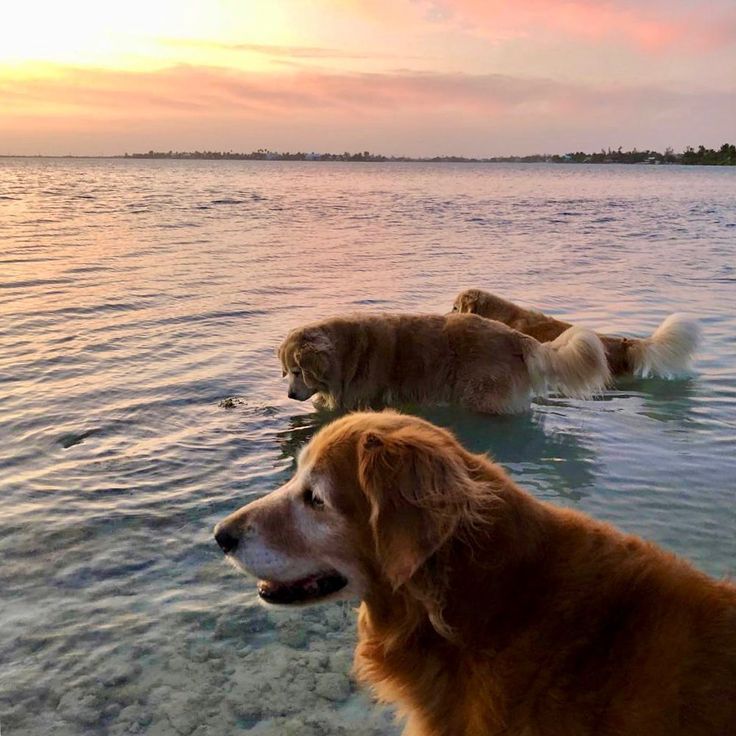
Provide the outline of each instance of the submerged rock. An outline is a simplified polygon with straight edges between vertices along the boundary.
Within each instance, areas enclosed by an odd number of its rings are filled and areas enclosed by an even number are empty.
[[[351,691],[350,683],[348,679],[344,674],[333,672],[327,672],[317,676],[315,690],[317,694],[331,701],[341,702],[347,699]]]
[[[228,397],[222,400],[217,404],[221,408],[228,409],[232,409],[246,404],[243,400],[237,397]]]
[[[306,646],[308,639],[306,628],[302,622],[290,620],[284,623],[278,627],[278,632],[277,637],[279,642],[295,649],[301,649]]]

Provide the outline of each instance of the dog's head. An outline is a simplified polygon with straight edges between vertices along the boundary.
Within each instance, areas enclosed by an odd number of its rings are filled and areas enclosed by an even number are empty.
[[[301,452],[296,473],[283,487],[227,516],[215,529],[216,540],[231,562],[259,579],[258,590],[262,600],[277,604],[304,604],[335,597],[359,597],[392,593],[410,581],[432,556],[448,542],[463,521],[475,522],[479,500],[487,494],[487,480],[479,480],[485,460],[466,452],[450,433],[417,418],[391,412],[351,414],[323,428]]]
[[[477,289],[469,289],[459,293],[453,304],[452,312],[457,313],[467,313],[478,314],[482,299],[482,292]]]
[[[278,353],[282,369],[282,376],[288,377],[288,397],[304,402],[318,392],[329,393],[331,373],[333,347],[329,338],[322,329],[314,327],[291,330],[279,348]]]

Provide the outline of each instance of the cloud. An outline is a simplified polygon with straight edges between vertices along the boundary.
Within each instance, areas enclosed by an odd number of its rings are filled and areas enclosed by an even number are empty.
[[[513,39],[539,40],[559,37],[591,43],[605,42],[615,46],[625,46],[650,53],[702,51],[736,44],[736,10],[731,2],[724,0],[711,0],[707,7],[695,5],[685,0],[513,0],[382,0],[324,0],[329,4],[349,8],[378,24],[385,15],[391,26],[398,18],[403,23],[426,24],[458,30],[498,41]]]
[[[17,141],[21,130],[32,141],[34,131],[76,130],[94,133],[96,142],[107,139],[104,152],[115,153],[125,148],[148,149],[151,131],[166,137],[163,148],[184,148],[195,130],[208,140],[217,139],[221,149],[271,147],[331,150],[336,146],[415,154],[458,153],[471,154],[543,152],[613,145],[659,146],[722,142],[732,129],[736,90],[676,89],[654,86],[591,85],[491,74],[397,72],[387,73],[336,73],[302,70],[291,74],[257,73],[207,67],[180,66],[150,73],[79,69],[58,70],[55,76],[0,81],[0,95],[5,103],[0,134]],[[126,134],[123,138],[111,131],[136,131],[137,143]],[[79,147],[87,144],[80,132]]]
[[[549,2],[545,0],[517,0],[512,5],[499,0],[454,0],[450,3],[440,0],[440,5],[446,8],[449,15],[481,31],[492,31],[495,27],[534,35],[536,30],[542,29],[593,42],[606,41],[617,43],[623,42],[646,51],[697,49],[734,43],[736,28],[734,11],[710,7],[709,12],[695,12],[687,6],[675,1],[664,4],[644,0],[635,3],[624,0],[566,0],[562,2]]]
[[[261,44],[257,43],[231,43],[194,39],[161,39],[160,43],[173,47],[222,51],[255,53],[278,58],[305,59],[376,59],[376,54],[358,53],[342,49],[308,46]]]

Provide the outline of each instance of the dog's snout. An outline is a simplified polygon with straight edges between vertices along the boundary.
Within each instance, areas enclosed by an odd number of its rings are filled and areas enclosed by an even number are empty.
[[[217,543],[224,553],[227,554],[235,551],[238,545],[238,537],[231,532],[226,526],[219,524],[215,529],[214,537]]]
[[[295,391],[293,389],[289,389],[288,394],[288,398],[291,399],[297,399],[297,395]]]

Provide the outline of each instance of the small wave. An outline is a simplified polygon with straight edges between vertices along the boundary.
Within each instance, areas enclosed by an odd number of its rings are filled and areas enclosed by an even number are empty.
[[[59,279],[34,279],[10,282],[2,283],[0,281],[0,289],[34,288],[33,287],[54,285],[67,284],[71,283],[73,279],[67,278],[61,278]]]
[[[381,299],[360,299],[352,302],[353,304],[360,305],[376,306],[377,305],[390,305],[391,303],[390,301]]]

